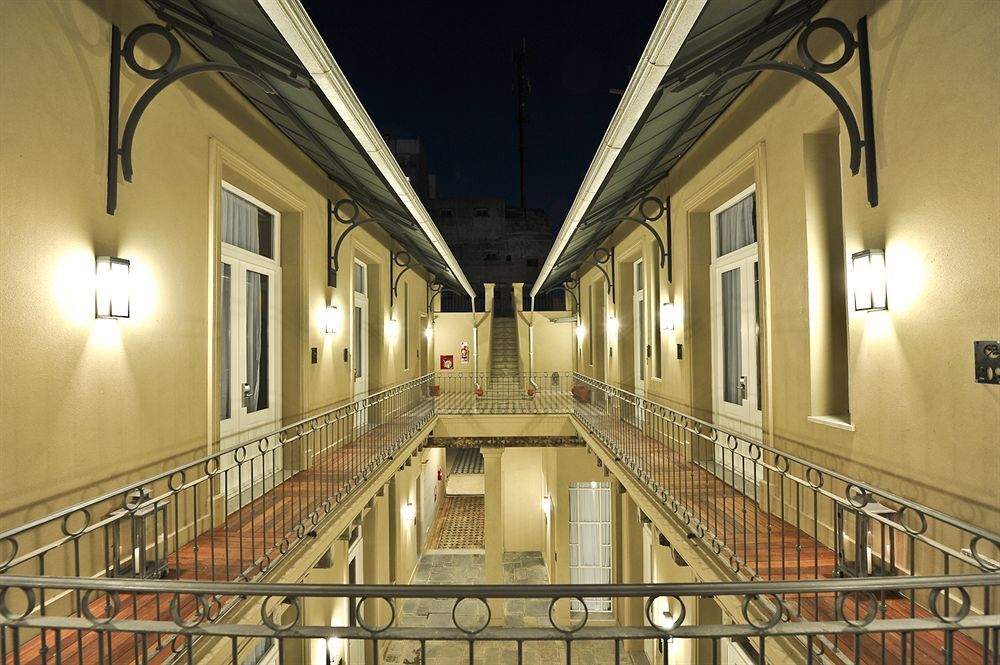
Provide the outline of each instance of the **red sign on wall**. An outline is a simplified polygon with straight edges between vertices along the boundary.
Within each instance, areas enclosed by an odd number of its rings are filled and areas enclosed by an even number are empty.
[[[440,355],[440,370],[454,370],[454,355]]]

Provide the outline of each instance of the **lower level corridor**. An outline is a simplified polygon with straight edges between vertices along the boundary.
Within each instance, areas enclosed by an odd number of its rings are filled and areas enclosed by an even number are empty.
[[[478,628],[486,619],[486,611],[483,605],[470,600],[463,601],[456,610],[454,599],[407,599],[402,607],[399,625],[405,627],[452,627],[452,610],[460,623],[470,629]],[[485,557],[482,553],[425,553],[418,563],[413,582],[417,584],[483,584],[485,580]],[[547,665],[551,663],[566,663],[565,645],[554,642],[523,642],[522,660],[518,660],[516,642],[475,642],[475,663],[499,664],[521,662],[527,665]],[[453,642],[427,642],[425,659],[421,661],[420,646],[418,642],[399,642],[389,646],[381,662],[391,665],[417,665],[424,662],[446,665],[462,665],[470,662],[468,644]],[[506,552],[504,556],[504,583],[509,584],[548,584],[549,580],[541,552]],[[503,625],[512,628],[549,626],[549,599],[511,599],[503,602]],[[615,662],[613,644],[606,642],[574,642],[571,656],[573,665],[601,665]],[[623,653],[620,660],[624,665],[646,663],[644,655],[639,660],[631,660]]]

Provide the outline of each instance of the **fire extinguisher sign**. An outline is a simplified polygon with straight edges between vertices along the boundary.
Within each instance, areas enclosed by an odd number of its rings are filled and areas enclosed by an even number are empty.
[[[460,348],[460,356],[462,364],[469,364],[469,350],[467,342],[462,342]]]

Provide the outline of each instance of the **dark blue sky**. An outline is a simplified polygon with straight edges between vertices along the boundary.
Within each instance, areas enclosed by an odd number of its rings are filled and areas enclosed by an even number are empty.
[[[419,137],[424,141],[432,174],[437,173],[440,193],[445,196],[499,196],[516,205],[518,198],[517,130],[512,50],[525,37],[532,93],[527,97],[526,204],[545,209],[556,226],[562,222],[620,98],[607,90],[625,87],[664,3],[647,0],[589,3],[528,1],[401,2],[305,0],[306,7],[379,130],[402,138]]]

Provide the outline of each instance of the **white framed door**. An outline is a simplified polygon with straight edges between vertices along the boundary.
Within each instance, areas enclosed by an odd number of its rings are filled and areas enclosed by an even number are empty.
[[[275,430],[280,420],[280,325],[280,268],[278,261],[279,213],[239,190],[226,185],[223,189],[223,225],[220,267],[220,374],[219,386],[220,412],[220,446],[225,449]],[[221,490],[230,498],[262,482],[281,467],[281,456],[265,455],[262,464],[248,465],[226,472]],[[221,460],[224,469],[232,465],[234,459],[231,453]]]
[[[359,399],[367,396],[369,389],[369,338],[368,281],[368,265],[355,258],[353,272],[353,286],[352,345],[354,376],[354,398]]]
[[[359,585],[364,583],[363,562],[363,541],[360,536],[349,546],[348,557],[348,585]],[[365,665],[365,642],[361,640],[347,640],[346,665]],[[357,608],[362,598],[350,598],[349,602],[353,604],[355,611],[348,612],[348,625],[354,627],[358,626],[357,615]]]
[[[642,258],[633,264],[634,284],[633,309],[634,371],[636,395],[644,396],[646,387],[646,360],[647,348],[646,309],[644,267],[644,263]]]
[[[712,213],[712,256],[713,406],[716,423],[756,441],[761,437],[762,410],[760,382],[760,274],[758,254],[756,202],[754,188],[749,188]],[[725,457],[723,449],[716,447],[717,462],[732,466],[733,460]],[[742,446],[737,452],[745,455],[748,451]]]

